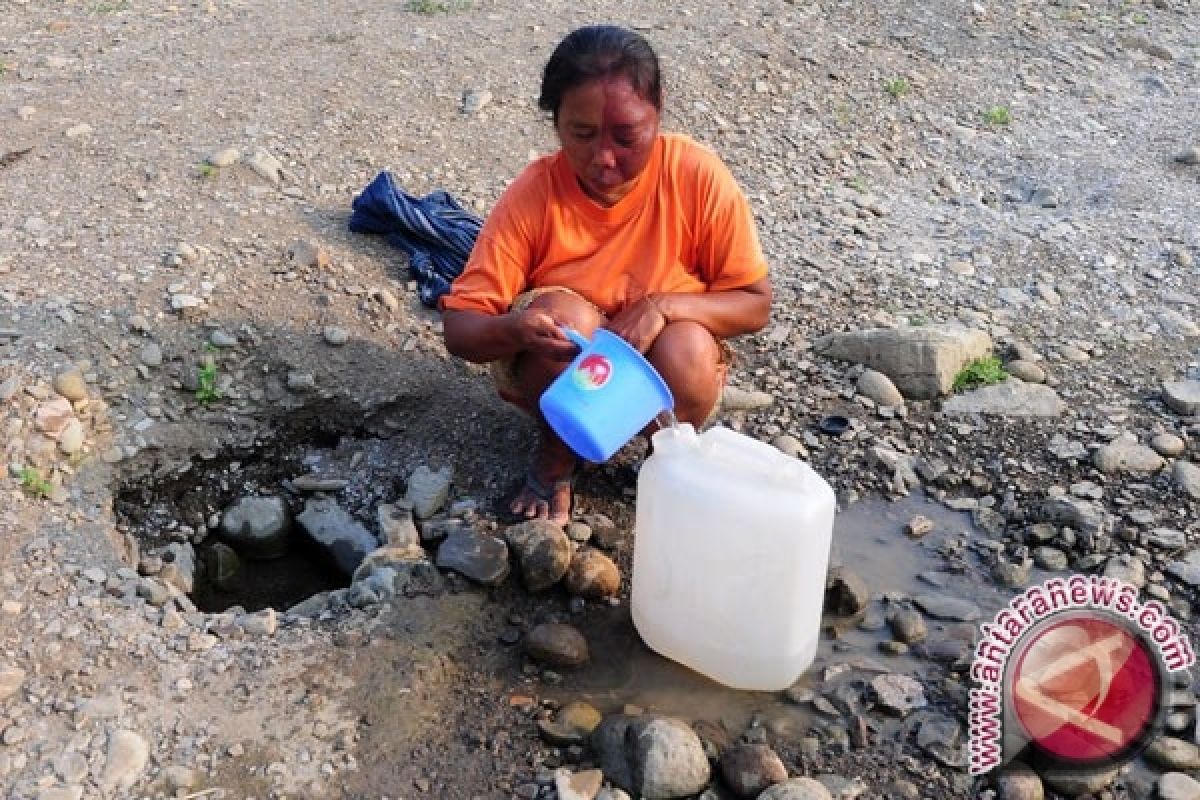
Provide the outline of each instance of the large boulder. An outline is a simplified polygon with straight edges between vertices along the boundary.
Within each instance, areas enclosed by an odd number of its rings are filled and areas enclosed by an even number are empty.
[[[281,556],[286,552],[291,525],[291,520],[284,498],[277,496],[250,496],[239,499],[225,510],[221,517],[220,536],[240,554],[248,558],[269,559]]]
[[[504,534],[520,566],[523,583],[529,591],[541,591],[554,586],[565,576],[570,566],[574,548],[573,544],[562,528],[544,519],[535,519],[509,527]]]
[[[339,570],[347,576],[352,576],[361,563],[378,545],[378,541],[362,524],[341,508],[331,498],[315,497],[307,501],[304,512],[297,517],[297,521],[306,535],[328,556]]]
[[[469,527],[462,527],[454,530],[438,547],[436,563],[439,568],[453,570],[473,581],[488,586],[497,586],[506,579],[510,571],[508,548],[503,541],[493,536],[477,533]]]
[[[817,339],[813,344],[814,351],[827,357],[865,365],[886,375],[905,397],[916,399],[932,399],[950,392],[955,377],[967,363],[991,354],[992,341],[985,332],[956,325],[932,325],[919,327],[865,330],[832,334]]]

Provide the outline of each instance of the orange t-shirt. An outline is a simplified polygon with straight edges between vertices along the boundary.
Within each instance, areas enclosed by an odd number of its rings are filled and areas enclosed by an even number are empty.
[[[479,234],[466,267],[440,302],[443,309],[479,311],[494,315],[507,312],[516,295],[537,287],[560,286],[574,290],[609,315],[651,293],[692,293],[740,288],[767,276],[768,268],[760,247],[749,205],[728,169],[711,150],[680,134],[659,135],[650,160],[630,192],[610,209],[598,205],[582,191],[570,166],[561,152],[538,159],[526,167],[498,201]]]

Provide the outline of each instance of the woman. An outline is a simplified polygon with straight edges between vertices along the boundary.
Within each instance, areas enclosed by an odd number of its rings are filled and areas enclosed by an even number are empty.
[[[557,46],[544,71],[538,107],[550,113],[562,149],[527,166],[499,200],[480,233],[465,270],[442,301],[445,342],[450,353],[474,362],[493,362],[501,395],[537,418],[540,437],[526,481],[509,508],[519,517],[544,517],[563,525],[569,520],[575,456],[539,416],[537,398],[578,352],[560,328],[567,325],[588,336],[601,326],[621,336],[648,358],[671,388],[678,420],[700,426],[713,411],[724,383],[727,364],[725,338],[761,330],[770,314],[771,290],[748,203],[718,156],[686,137],[659,132],[663,95],[657,56],[641,35],[613,26],[589,26],[572,32]]]

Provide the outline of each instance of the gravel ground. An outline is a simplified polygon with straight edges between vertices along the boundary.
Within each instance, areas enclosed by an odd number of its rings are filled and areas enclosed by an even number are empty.
[[[777,292],[771,327],[743,341],[722,421],[810,461],[852,510],[858,498],[909,496],[899,508],[937,518],[936,548],[897,537],[856,612],[862,629],[878,631],[913,603],[917,567],[932,569],[978,600],[1067,568],[1136,578],[1194,631],[1195,571],[1183,568],[1200,543],[1200,407],[1172,397],[1200,380],[1200,131],[1200,15],[1192,2],[830,2],[526,3],[491,0],[170,3],[142,0],[49,3],[9,0],[0,19],[0,435],[8,468],[0,478],[0,777],[7,797],[557,797],[553,769],[584,771],[598,762],[587,750],[543,742],[535,724],[589,691],[588,676],[534,666],[514,644],[538,622],[570,620],[588,635],[601,666],[635,658],[624,588],[610,603],[524,591],[515,578],[485,589],[449,573],[378,604],[337,602],[315,617],[266,611],[203,613],[168,585],[161,553],[204,538],[214,510],[307,469],[349,480],[338,501],[375,532],[375,507],[401,498],[418,465],[453,466],[452,514],[484,532],[498,528],[488,509],[520,473],[530,425],[495,400],[484,371],[446,356],[436,315],[420,306],[398,250],[345,229],[352,196],[385,168],[414,194],[445,187],[483,215],[527,159],[556,146],[535,101],[541,67],[558,38],[579,24],[615,20],[645,32],[667,69],[667,128],[685,131],[719,151],[750,195]],[[963,767],[964,663],[973,632],[923,609],[931,638],[899,656],[830,636],[810,680],[784,698],[737,699],[698,684],[725,712],[690,720],[714,749],[735,740],[770,743],[791,776],[818,776],[835,797],[1041,797],[1007,784],[970,780]],[[1063,401],[1049,417],[951,411],[935,399],[893,403],[864,385],[863,366],[821,356],[820,336],[876,328],[915,331],[951,321],[985,331],[1002,359]],[[581,479],[580,511],[605,513],[627,533],[637,451]],[[1085,789],[1103,797],[1149,797],[1162,772],[1200,770],[1196,759],[1150,757]],[[873,673],[918,676],[929,705],[897,718],[864,701]],[[1195,694],[1185,676],[1169,734],[1193,738]],[[818,418],[843,413],[851,428],[836,439],[815,432]],[[617,537],[609,553],[628,578],[629,538]],[[896,534],[902,523],[880,510],[878,528]],[[1047,778],[1047,797],[1081,791]],[[888,574],[887,562],[913,565],[912,574]]]

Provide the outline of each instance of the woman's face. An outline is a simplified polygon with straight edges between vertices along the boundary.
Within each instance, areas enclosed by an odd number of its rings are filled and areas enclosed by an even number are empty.
[[[659,112],[652,103],[638,95],[627,78],[619,75],[583,84],[564,93],[558,111],[556,128],[564,153],[584,192],[602,206],[613,206],[630,191],[650,157],[659,130]]]

